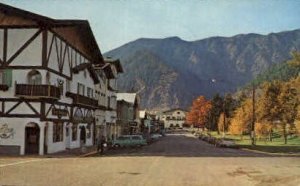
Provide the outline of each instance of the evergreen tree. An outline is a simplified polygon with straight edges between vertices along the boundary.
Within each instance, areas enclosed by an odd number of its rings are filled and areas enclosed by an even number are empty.
[[[212,99],[211,101],[212,107],[210,113],[209,122],[210,126],[210,130],[219,131],[218,128],[218,122],[220,115],[223,110],[223,99],[219,94],[215,94]]]

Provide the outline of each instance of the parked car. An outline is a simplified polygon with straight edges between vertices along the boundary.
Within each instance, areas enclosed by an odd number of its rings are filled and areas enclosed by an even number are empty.
[[[151,140],[156,140],[162,137],[162,135],[157,133],[153,133],[152,135],[151,133]]]
[[[209,140],[209,136],[204,135],[200,138],[204,141],[208,141]]]
[[[214,137],[210,137],[212,136],[208,137],[208,143],[212,144],[216,144],[217,139]]]
[[[115,147],[123,147],[136,146],[140,146],[147,145],[147,143],[146,139],[144,139],[142,135],[124,135],[120,136],[116,139],[112,141],[112,146]]]
[[[230,140],[218,139],[215,144],[217,147],[221,147],[234,148],[238,148],[238,146],[234,141]]]

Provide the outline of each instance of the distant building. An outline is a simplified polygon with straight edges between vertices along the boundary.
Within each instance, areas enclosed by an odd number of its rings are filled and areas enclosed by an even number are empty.
[[[122,134],[132,134],[139,133],[140,131],[139,107],[139,98],[137,94],[135,93],[117,93],[117,124],[122,127],[121,128]]]
[[[155,114],[151,114],[145,110],[143,110],[139,112],[141,123],[141,132],[145,134],[156,133],[160,133],[164,130],[164,126],[162,121],[161,123],[159,120],[159,117]]]
[[[187,110],[186,112],[185,110],[178,108],[174,109],[173,109],[162,112],[159,116],[159,119],[164,122],[164,127],[169,129],[172,128],[182,128],[184,123],[185,123],[186,117]]]

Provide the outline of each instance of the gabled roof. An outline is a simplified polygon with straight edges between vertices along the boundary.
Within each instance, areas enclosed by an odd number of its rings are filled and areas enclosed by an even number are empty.
[[[177,110],[179,110],[185,112],[189,112],[187,110],[179,108],[175,108],[173,109],[167,110],[162,113],[168,113],[173,112]]]
[[[8,26],[13,28],[16,27],[27,27],[38,26],[42,28],[51,28],[58,33],[60,33],[63,38],[73,44],[73,47],[79,50],[74,43],[73,39],[67,37],[67,34],[64,34],[57,28],[70,27],[74,30],[76,29],[75,33],[79,35],[82,39],[83,43],[85,43],[85,48],[87,48],[92,58],[87,57],[91,62],[100,64],[104,63],[103,57],[100,50],[96,40],[94,36],[88,21],[86,20],[64,20],[54,19],[24,10],[0,3],[0,26]]]
[[[83,70],[91,66],[91,64],[89,63],[84,63],[80,64],[72,68],[73,73],[78,73],[78,72]]]
[[[108,58],[105,59],[106,64],[107,63],[111,63],[110,64],[115,66],[117,70],[118,73],[123,73],[123,71],[124,73],[123,68],[119,59],[113,59],[108,57]]]
[[[76,66],[72,68],[73,73],[77,74],[78,73],[83,70],[87,69],[89,71],[90,75],[94,82],[96,84],[100,82],[97,74],[95,70],[90,63],[83,63],[81,64]]]
[[[136,103],[137,95],[136,93],[117,93],[117,101],[119,101],[123,100],[129,103],[134,104]]]
[[[107,63],[102,66],[101,67],[101,68],[104,72],[105,73],[107,78],[110,79],[114,79],[115,77],[112,69],[110,64],[108,63]]]

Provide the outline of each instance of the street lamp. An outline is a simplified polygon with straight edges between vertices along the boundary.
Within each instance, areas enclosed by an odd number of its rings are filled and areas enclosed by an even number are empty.
[[[226,111],[225,107],[226,109],[225,96],[224,94],[223,104],[222,102],[223,116],[223,139],[225,136],[225,131],[226,117],[226,112],[224,111]],[[216,80],[218,79],[212,78],[211,81],[212,85],[218,83],[216,82],[220,82]],[[211,122],[210,124],[210,129],[211,127]],[[218,130],[219,132],[219,129]]]

